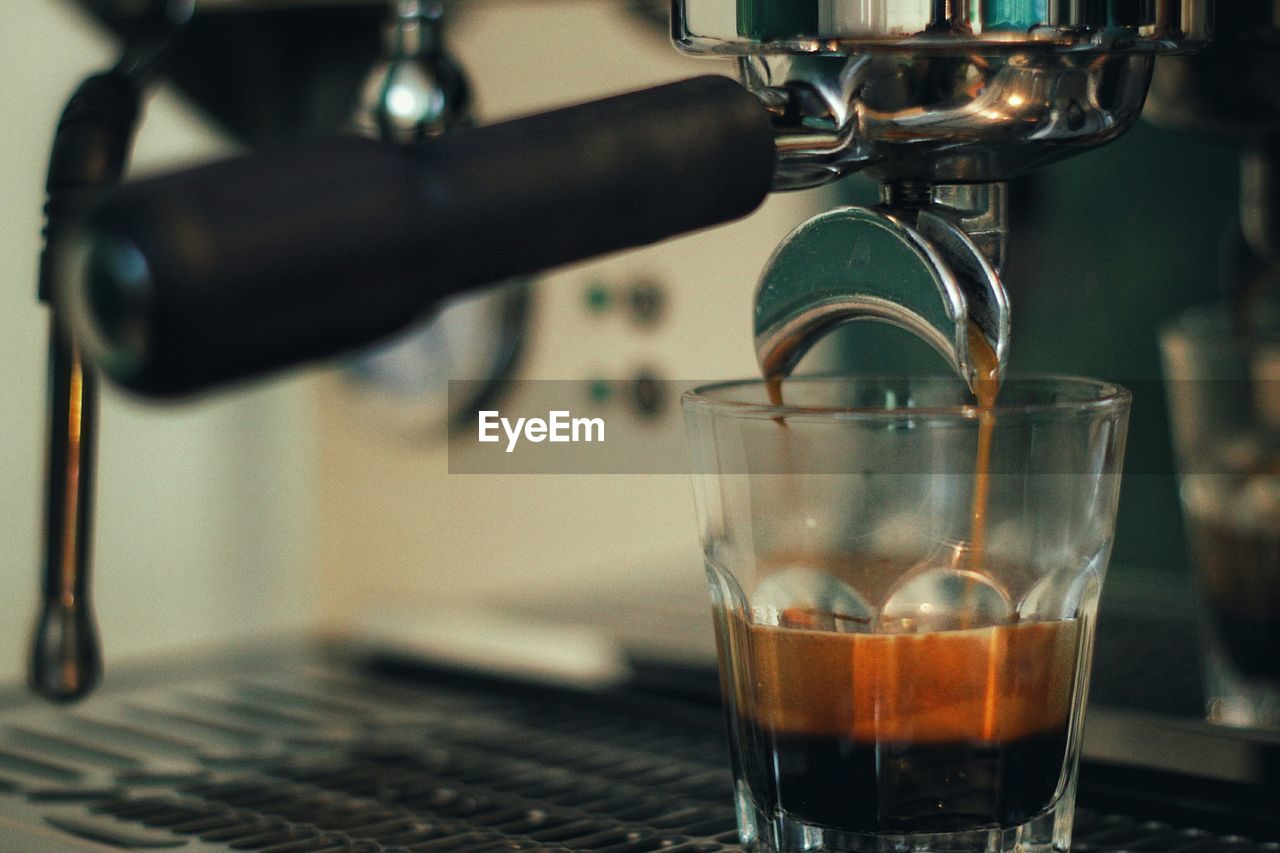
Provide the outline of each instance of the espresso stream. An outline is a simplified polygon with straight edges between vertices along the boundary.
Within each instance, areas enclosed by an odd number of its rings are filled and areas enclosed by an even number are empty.
[[[978,403],[979,420],[970,542],[970,567],[982,572],[986,543],[986,522],[990,483],[989,476],[991,443],[995,420],[994,408],[1000,385],[998,357],[976,325],[970,324],[968,331],[968,346],[975,373],[973,392]]]
[[[797,607],[781,612],[778,625],[751,624],[749,613],[724,610],[717,614],[717,639],[730,702],[736,762],[758,808],[768,814],[783,812],[806,822],[852,832],[899,831],[945,831],[1020,824],[1052,804],[1066,753],[1080,634],[1077,620],[975,626],[963,615],[956,630],[869,634],[864,626],[839,624],[841,617]],[[996,354],[977,327],[970,325],[968,345],[974,366],[978,425],[967,569],[985,575],[989,470],[1000,372]],[[837,559],[854,584],[884,570],[884,558],[844,554]],[[789,565],[802,561],[825,573],[833,565],[831,555],[791,555]],[[771,403],[783,403],[782,377],[765,373]],[[974,594],[975,581],[970,580],[965,599]],[[822,623],[837,630],[814,630]]]
[[[997,355],[978,326],[971,322],[967,328],[969,356],[974,368],[973,393],[977,402],[978,430],[968,555],[968,568],[979,573],[984,571],[987,517],[990,489],[989,471],[992,439],[995,422],[995,404],[1000,388],[999,362]],[[784,402],[782,384],[785,376],[776,370],[776,365],[789,363],[789,349],[800,342],[796,341],[787,346],[783,346],[764,367],[766,392],[772,406],[782,406]],[[790,438],[784,434],[784,458],[790,459]],[[783,431],[788,428],[784,417],[778,417],[777,422]],[[973,583],[969,583],[969,595],[973,593]]]

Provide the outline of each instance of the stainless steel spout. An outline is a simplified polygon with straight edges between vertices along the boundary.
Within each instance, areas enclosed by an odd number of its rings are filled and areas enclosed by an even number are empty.
[[[824,330],[856,320],[879,320],[906,329],[932,346],[972,390],[979,377],[972,346],[975,331],[995,354],[1001,377],[1006,361],[1010,324],[1009,303],[994,259],[1004,256],[1004,185],[976,189],[928,188],[909,203],[901,186],[886,190],[887,204],[877,209],[841,207],[812,218],[789,235],[767,263],[755,299],[754,328],[757,359],[765,376],[787,376]],[[988,199],[987,211],[957,210],[937,201],[974,195]],[[961,223],[970,223],[984,244],[967,233]]]

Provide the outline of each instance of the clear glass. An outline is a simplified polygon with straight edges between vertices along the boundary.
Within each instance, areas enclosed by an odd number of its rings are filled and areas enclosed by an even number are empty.
[[[1234,331],[1225,307],[1207,307],[1191,310],[1162,331],[1161,344],[1180,483],[1180,493],[1200,602],[1207,718],[1217,723],[1250,727],[1280,728],[1280,322],[1268,317],[1244,343]]]
[[[699,519],[717,636],[741,841],[751,851],[1067,850],[1070,837],[1077,765],[1096,607],[1111,544],[1129,400],[1127,391],[1106,383],[1056,378],[1006,382],[995,410],[979,411],[956,379],[815,379],[784,382],[782,407],[771,405],[764,382],[738,382],[697,389],[684,397]]]

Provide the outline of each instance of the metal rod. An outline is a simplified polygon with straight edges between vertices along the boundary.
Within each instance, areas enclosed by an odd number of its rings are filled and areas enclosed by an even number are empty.
[[[101,189],[118,184],[125,168],[139,112],[139,86],[151,75],[164,51],[159,40],[127,53],[115,70],[91,76],[79,85],[62,114],[54,137],[47,180],[45,240],[39,271],[38,296],[50,305],[47,417],[40,607],[31,649],[29,683],[35,691],[54,701],[70,701],[88,694],[101,678],[102,658],[89,592],[97,430],[98,396],[95,376],[84,362],[53,297],[57,280],[69,272],[66,264],[71,227]]]
[[[98,683],[101,673],[100,643],[89,594],[98,407],[97,381],[91,370],[85,369],[76,346],[64,334],[56,317],[51,317],[49,339],[48,418],[43,534],[42,599],[32,650],[30,684],[38,693],[57,701],[69,701],[86,695]]]

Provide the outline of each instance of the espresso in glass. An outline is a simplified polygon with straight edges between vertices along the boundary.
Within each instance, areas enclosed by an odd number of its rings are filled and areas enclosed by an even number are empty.
[[[855,626],[811,612],[785,612],[777,625],[752,624],[749,614],[720,607],[715,619],[735,761],[755,808],[764,813],[784,813],[799,821],[849,833],[931,833],[1018,826],[1052,806],[1061,784],[1075,697],[1081,632],[1078,620],[1029,622],[939,631],[884,633],[886,626]],[[835,630],[812,627],[817,622],[828,622]]]
[[[729,383],[689,393],[684,400],[694,462],[695,486],[728,724],[740,843],[754,853],[923,853],[928,850],[1039,853],[1068,850],[1093,620],[1110,547],[1128,398],[1122,388],[1085,380],[1035,379],[1004,386],[994,407],[952,378],[817,378]]]
[[[957,601],[925,605],[954,608],[959,616],[951,630],[938,630],[868,611],[860,618],[803,606],[784,607],[759,624],[749,608],[726,605],[715,621],[737,763],[755,807],[765,813],[786,813],[801,821],[850,833],[939,832],[1018,826],[1053,805],[1065,762],[1080,648],[1078,620],[1022,622],[1011,612],[995,624],[975,626],[975,586],[988,578],[986,550],[991,448],[1000,380],[997,356],[979,329],[969,327],[977,430],[968,542],[940,572],[968,572]],[[798,564],[856,590],[859,577],[909,576],[913,567],[877,557],[792,555],[781,563]],[[781,377],[766,380],[771,404],[785,403]],[[778,421],[784,448],[791,440],[784,421]],[[783,489],[797,489],[784,478]]]

